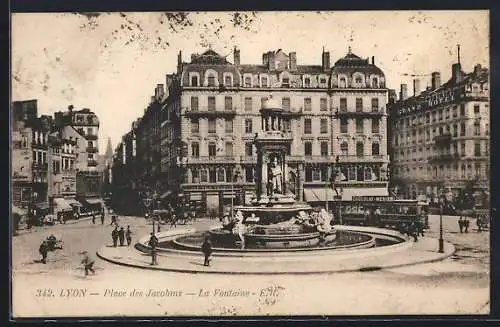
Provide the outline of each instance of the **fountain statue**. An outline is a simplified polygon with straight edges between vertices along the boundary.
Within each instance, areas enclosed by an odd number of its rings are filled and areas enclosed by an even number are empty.
[[[335,238],[336,234],[331,225],[331,216],[323,209],[315,218],[311,216],[312,208],[306,203],[296,202],[294,191],[289,188],[295,187],[294,183],[285,182],[285,176],[290,176],[287,164],[287,156],[290,151],[292,136],[284,127],[287,116],[276,101],[270,98],[261,110],[262,130],[256,134],[254,141],[257,152],[256,183],[255,196],[249,205],[242,205],[235,207],[236,215],[225,220],[222,230],[211,230],[213,239],[225,242],[231,240],[227,235],[232,235],[233,247],[239,241],[243,250],[247,246],[262,248],[290,248],[316,245]]]

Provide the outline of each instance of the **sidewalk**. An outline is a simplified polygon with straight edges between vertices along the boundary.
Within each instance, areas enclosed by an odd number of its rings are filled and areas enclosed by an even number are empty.
[[[383,252],[379,255],[375,253],[369,256],[362,256],[354,255],[350,257],[334,255],[325,255],[317,256],[313,253],[298,257],[265,257],[261,258],[257,257],[248,258],[236,257],[214,257],[212,261],[212,267],[203,267],[203,257],[201,250],[198,257],[195,252],[191,255],[158,255],[158,266],[151,266],[151,257],[132,248],[124,247],[102,247],[97,253],[98,257],[109,262],[130,267],[176,272],[195,273],[244,274],[309,274],[349,272],[378,270],[432,262],[442,260],[452,255],[455,250],[453,245],[445,242],[444,253],[437,253],[438,239],[423,237],[406,250],[392,253]]]

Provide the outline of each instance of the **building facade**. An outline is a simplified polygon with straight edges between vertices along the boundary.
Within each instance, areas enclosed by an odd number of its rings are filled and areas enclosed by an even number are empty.
[[[350,199],[354,195],[387,195],[387,113],[388,91],[383,73],[375,64],[374,59],[363,59],[350,52],[331,66],[329,52],[322,51],[320,65],[298,65],[296,52],[286,53],[281,50],[264,53],[261,64],[241,64],[239,50],[235,48],[233,64],[211,49],[200,55],[192,54],[190,62],[183,62],[179,52],[177,73],[167,75],[165,88],[158,84],[147,113],[140,119],[147,132],[137,131],[137,161],[152,163],[141,172],[150,176],[162,187],[162,196],[174,191],[180,194],[204,212],[221,211],[233,201],[249,202],[255,190],[254,182],[256,155],[253,141],[256,133],[262,129],[261,108],[271,102],[285,111],[284,127],[294,134],[288,159],[289,169],[286,179],[298,201],[319,202],[334,199],[329,181],[335,176],[342,176],[336,182],[341,198]]]
[[[472,183],[477,190],[489,191],[489,162],[490,158],[489,135],[490,124],[489,119],[489,71],[477,64],[471,73],[463,73],[460,62],[452,65],[452,78],[442,85],[439,71],[432,73],[431,87],[422,92],[419,91],[419,80],[414,81],[414,95],[409,98],[406,84],[401,86],[400,99],[391,106],[391,153],[392,165],[391,174],[395,185],[405,197],[413,198],[422,197],[436,202],[442,189],[451,190],[454,196],[458,196],[468,183]]]

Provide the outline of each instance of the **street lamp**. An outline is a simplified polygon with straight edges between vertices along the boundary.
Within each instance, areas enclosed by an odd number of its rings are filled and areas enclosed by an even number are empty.
[[[232,179],[231,188],[231,218],[235,217],[234,216],[234,185],[237,181],[239,177],[240,172],[238,168],[236,168]]]
[[[443,206],[445,198],[444,197],[442,190],[441,189],[440,200],[440,218],[439,237],[439,247],[438,252],[440,253],[444,253],[444,249],[443,230],[443,223],[442,219],[443,213]]]

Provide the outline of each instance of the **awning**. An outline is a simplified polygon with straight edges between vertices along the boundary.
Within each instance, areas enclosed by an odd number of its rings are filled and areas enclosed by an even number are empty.
[[[316,199],[318,199],[314,201],[319,201],[324,202],[328,200],[329,201],[336,201],[335,196],[337,196],[337,194],[334,189],[328,188],[316,188],[314,189],[310,189],[308,190],[313,192]]]
[[[50,207],[48,202],[41,202],[39,203],[35,203],[34,206],[39,209],[42,210],[46,210],[50,208]]]
[[[17,206],[12,206],[12,214],[14,214],[21,215],[21,216],[26,214],[27,212],[27,211]]]
[[[172,194],[172,191],[168,191],[164,193],[160,196],[160,199],[163,199],[167,197],[171,194]]]
[[[313,189],[306,189],[308,188],[304,189],[304,198],[306,202],[316,202],[321,200],[316,196],[316,195]]]
[[[342,199],[342,200],[351,201],[353,196],[388,196],[388,189],[386,188],[343,188]],[[340,193],[340,188],[339,191]]]
[[[57,208],[56,212],[57,211],[71,211],[73,210],[70,204],[63,198],[53,198],[54,202]]]
[[[85,199],[85,203],[86,202],[89,204],[94,205],[99,204],[103,205],[103,203],[102,199],[98,199],[92,198],[90,199]]]
[[[68,200],[68,204],[73,207],[82,207],[83,205],[79,202],[75,200]]]

